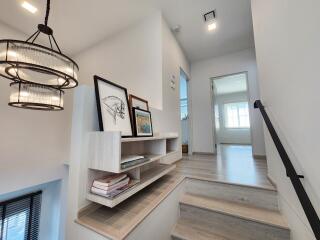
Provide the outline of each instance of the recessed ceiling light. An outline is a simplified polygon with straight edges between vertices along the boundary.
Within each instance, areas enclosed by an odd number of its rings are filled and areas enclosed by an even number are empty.
[[[24,1],[21,6],[30,12],[34,14],[39,10],[31,4],[25,1]]]
[[[216,29],[217,27],[217,26],[216,22],[214,22],[208,25],[208,31],[212,31]]]
[[[213,11],[207,12],[207,13],[203,15],[205,23],[207,24],[208,30],[208,31],[212,31],[216,29],[217,28],[216,17],[216,10],[211,10]]]

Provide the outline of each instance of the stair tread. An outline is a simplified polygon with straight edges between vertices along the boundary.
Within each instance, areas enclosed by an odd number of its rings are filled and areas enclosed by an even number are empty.
[[[224,184],[242,187],[264,190],[268,191],[277,192],[277,188],[273,185],[271,183],[269,184],[264,184],[254,185],[246,183],[233,182],[229,180],[224,180],[221,176],[217,176],[217,179],[210,177],[200,176],[189,173],[182,168],[178,166],[177,166],[175,170],[177,174],[182,173],[184,173],[184,176],[194,179],[196,179],[209,182]]]
[[[288,224],[279,212],[269,210],[250,206],[234,202],[230,202],[223,200],[213,198],[209,198],[190,194],[184,194],[180,202],[181,203],[186,205],[190,205],[196,207],[229,215],[238,217],[244,219],[257,222],[264,224],[289,230]]]
[[[181,219],[179,219],[174,229],[173,230],[171,235],[180,239],[185,240],[232,240],[219,235],[218,235],[212,232],[211,229],[207,229],[203,228],[200,226],[187,220]]]

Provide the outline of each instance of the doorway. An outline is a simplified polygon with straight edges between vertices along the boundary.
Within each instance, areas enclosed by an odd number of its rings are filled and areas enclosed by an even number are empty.
[[[214,119],[214,137],[215,147],[219,155],[219,149],[222,149],[222,145],[237,146],[246,146],[252,150],[251,126],[250,122],[249,105],[249,100],[248,83],[247,72],[241,72],[243,73],[238,73],[211,78],[212,94],[212,107]]]
[[[189,81],[187,76],[184,71],[180,68],[180,110],[181,130],[182,151],[182,153],[187,154],[191,152],[190,145],[191,147],[190,140],[190,117],[189,90]]]

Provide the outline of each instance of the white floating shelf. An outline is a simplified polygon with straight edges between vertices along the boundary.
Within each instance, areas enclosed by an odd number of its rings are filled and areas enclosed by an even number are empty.
[[[121,132],[90,132],[88,136],[88,168],[96,170],[115,173],[119,173],[128,171],[156,161],[160,161],[164,164],[172,163],[182,158],[182,154],[180,152],[178,135],[173,133],[160,135],[153,137],[123,138],[121,138]],[[150,158],[150,160],[146,162],[125,169],[121,169],[121,155],[142,155]]]
[[[141,137],[127,138],[123,138],[122,137],[121,142],[133,142],[146,141],[150,141],[166,139],[174,139],[178,138],[178,134],[172,133],[168,133],[170,134],[163,134],[151,137]]]
[[[87,199],[94,202],[110,207],[113,207],[160,178],[174,169],[176,165],[169,165],[180,159],[183,157],[179,147],[179,138],[177,134],[164,134],[151,137],[129,138],[121,138],[121,132],[90,132],[88,135],[88,166]],[[90,193],[90,190],[93,180],[100,178],[113,173],[122,173],[125,172],[134,180],[138,180],[139,183],[112,199]],[[120,168],[125,155],[126,156],[130,155],[135,155],[147,157],[150,160],[124,169]]]
[[[146,155],[144,156],[150,159],[150,160],[146,162],[144,162],[140,164],[134,165],[134,166],[123,169],[122,168],[120,172],[126,172],[135,168],[141,167],[147,164],[150,164],[151,163],[159,160],[162,159],[163,155]]]
[[[102,196],[90,193],[90,191],[87,195],[87,199],[93,202],[101,204],[111,208],[117,205],[136,193],[149,185],[165,175],[177,167],[174,165],[162,165],[160,164],[156,166],[151,168],[152,169],[147,170],[141,174],[140,182],[124,192],[112,199],[106,198]]]

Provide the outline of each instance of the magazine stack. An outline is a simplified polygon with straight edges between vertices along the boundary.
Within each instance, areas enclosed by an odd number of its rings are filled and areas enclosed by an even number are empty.
[[[95,194],[100,195],[107,198],[113,198],[127,190],[137,183],[139,181],[133,180],[125,173],[120,173],[122,174],[113,174],[101,179],[94,180],[91,188],[91,192]]]

